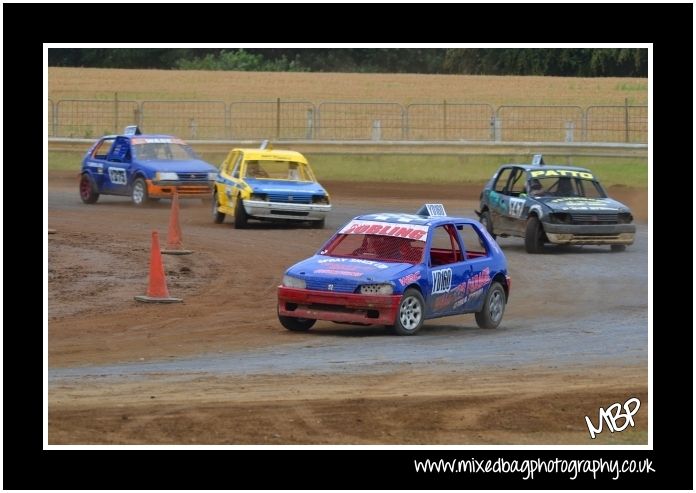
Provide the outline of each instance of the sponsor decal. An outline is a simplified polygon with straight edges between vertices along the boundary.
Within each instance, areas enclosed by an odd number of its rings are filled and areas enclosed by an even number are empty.
[[[110,167],[108,170],[109,180],[110,178],[111,183],[118,185],[127,185],[126,170],[127,169],[121,168]]]
[[[467,303],[478,299],[483,293],[485,288],[491,281],[489,268],[484,268],[482,271],[457,286],[449,292],[435,298],[433,306],[435,311],[440,311],[449,308],[456,309]]]
[[[132,144],[155,143],[179,143],[183,144],[184,142],[177,139],[167,138],[133,138],[131,140]]]
[[[587,179],[591,180],[594,179],[592,173],[572,170],[552,169],[547,169],[543,170],[539,170],[531,171],[531,178],[546,177],[573,177]]]
[[[445,269],[443,269],[432,271],[432,294],[446,293],[450,291],[452,282],[452,271],[449,267]]]
[[[406,286],[414,282],[415,282],[421,278],[421,274],[420,272],[417,272],[410,274],[399,279],[399,284],[400,282],[401,286]]]
[[[315,273],[323,274],[342,275],[347,276],[358,277],[363,275],[363,273],[355,271],[344,270],[334,269],[318,269],[313,271]]]
[[[428,231],[428,226],[411,224],[407,226],[398,225],[391,223],[376,221],[367,221],[353,220],[338,232],[341,234],[371,234],[406,238],[423,241]]]

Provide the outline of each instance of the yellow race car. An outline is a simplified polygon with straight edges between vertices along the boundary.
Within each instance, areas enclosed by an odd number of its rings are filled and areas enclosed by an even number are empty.
[[[227,215],[234,217],[235,228],[246,228],[249,218],[265,221],[306,221],[316,228],[324,228],[325,218],[331,207],[329,194],[317,181],[309,164],[303,155],[295,151],[262,149],[244,149],[239,148],[231,150],[220,167],[213,193],[213,219],[215,223],[222,223]]]

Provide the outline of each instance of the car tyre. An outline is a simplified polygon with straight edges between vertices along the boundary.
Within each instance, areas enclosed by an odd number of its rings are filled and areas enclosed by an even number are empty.
[[[239,198],[237,198],[235,207],[234,216],[234,225],[235,229],[245,229],[248,224],[248,217],[244,208],[243,201]]]
[[[401,299],[398,310],[396,319],[393,328],[398,335],[410,336],[415,334],[422,328],[425,318],[425,303],[422,295],[416,288],[409,288],[404,293]]]
[[[611,251],[614,252],[622,252],[626,250],[626,245],[616,244],[612,244],[614,245],[610,245]]]
[[[486,210],[481,213],[480,220],[481,223],[487,231],[492,237],[495,240],[498,235],[494,234],[493,225],[491,218],[490,211]]]
[[[545,234],[543,230],[543,227],[539,220],[536,216],[532,216],[528,219],[525,231],[525,248],[528,253],[539,253],[543,251],[544,239]]]
[[[87,173],[83,173],[81,177],[79,187],[80,197],[83,202],[87,204],[92,204],[96,203],[100,195],[97,191],[97,187],[91,177]]]
[[[223,224],[225,217],[225,213],[219,212],[218,207],[220,206],[218,198],[218,194],[216,190],[213,195],[212,206],[212,214],[214,223],[219,224]]]
[[[506,298],[504,290],[501,284],[497,282],[493,282],[490,287],[485,298],[481,311],[475,313],[475,318],[478,326],[483,329],[493,329],[497,328],[502,320],[506,303]]]
[[[144,178],[138,177],[133,183],[131,193],[131,197],[133,204],[139,207],[142,207],[149,202],[149,197],[146,184]]]
[[[324,229],[325,225],[325,219],[322,219],[318,221],[311,221],[311,227],[314,229]]]
[[[278,318],[283,327],[290,331],[299,332],[304,332],[310,330],[315,323],[317,323],[315,319],[300,318],[283,316],[278,313]]]

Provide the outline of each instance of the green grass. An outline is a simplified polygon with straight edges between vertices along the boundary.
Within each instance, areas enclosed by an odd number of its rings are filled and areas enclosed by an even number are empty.
[[[439,184],[452,183],[484,184],[501,164],[517,162],[529,163],[529,156],[500,155],[441,155],[353,154],[318,154],[306,153],[308,158],[319,180],[336,181],[370,181],[412,183],[422,182]],[[648,181],[647,159],[637,158],[547,157],[547,161],[558,164],[579,166],[590,168],[605,186],[647,187]],[[70,170],[79,171],[83,154],[75,152],[49,151],[49,170]],[[217,166],[225,157],[225,153],[202,153],[200,157]]]

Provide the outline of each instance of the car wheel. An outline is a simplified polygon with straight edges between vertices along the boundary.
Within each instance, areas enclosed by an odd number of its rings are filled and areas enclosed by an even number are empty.
[[[280,322],[286,330],[301,332],[310,330],[317,320],[314,319],[300,318],[283,316],[279,314],[278,318]]]
[[[237,229],[243,229],[247,227],[248,217],[244,208],[242,200],[239,198],[237,198],[235,207],[234,216],[234,227]]]
[[[525,233],[525,248],[528,253],[540,253],[543,249],[545,235],[541,224],[539,220],[536,216],[531,216],[527,222]]]
[[[148,202],[149,198],[146,184],[143,178],[137,178],[133,183],[131,195],[132,201],[136,206],[141,207],[145,205]]]
[[[475,313],[475,317],[478,327],[485,329],[493,329],[497,328],[502,320],[506,303],[506,298],[504,290],[500,283],[493,281],[489,289],[483,304],[482,310]]]
[[[610,246],[612,252],[622,252],[626,250],[626,245],[616,244]]]
[[[223,223],[225,218],[225,213],[219,212],[218,209],[220,205],[219,203],[217,190],[214,194],[212,202],[212,214],[214,223],[219,224]]]
[[[480,220],[481,223],[485,228],[490,235],[496,240],[496,234],[494,234],[493,225],[489,211],[486,210],[481,213]]]
[[[99,197],[96,186],[93,181],[89,175],[85,173],[81,177],[79,187],[80,197],[83,202],[87,204],[92,204],[96,203]]]
[[[395,323],[393,327],[396,333],[400,335],[414,335],[420,330],[424,322],[425,308],[425,303],[421,294],[417,289],[409,288],[404,293],[401,299]]]
[[[325,225],[325,219],[322,219],[318,221],[311,221],[311,227],[314,229],[324,229]]]

